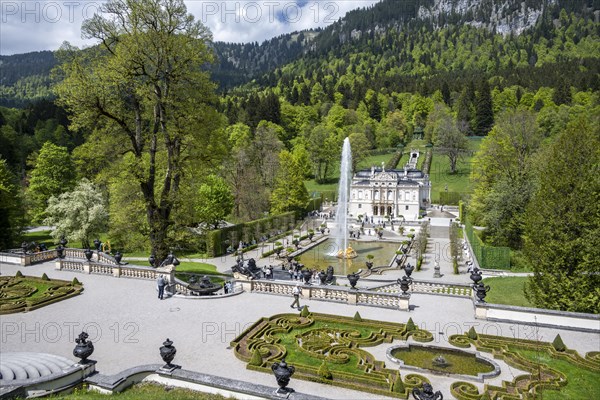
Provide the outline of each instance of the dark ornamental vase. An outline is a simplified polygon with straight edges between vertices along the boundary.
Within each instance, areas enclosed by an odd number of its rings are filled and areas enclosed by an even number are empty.
[[[395,261],[397,265],[397,267],[400,267],[401,261],[402,263],[402,258],[398,256],[397,256],[395,260]]]
[[[66,246],[68,242],[66,239],[67,238],[62,237],[60,241],[59,240],[59,245],[60,243],[63,247],[67,247]]]
[[[57,253],[57,257],[59,258],[63,258],[64,256],[64,248],[63,246],[59,244],[56,248]]]
[[[167,368],[170,369],[174,367],[175,366],[171,364],[176,354],[176,348],[173,346],[173,342],[169,340],[169,338],[168,337],[161,348],[160,346],[160,353],[161,357],[166,364],[163,368]]]
[[[101,244],[102,244],[100,240],[99,239],[95,239],[93,242],[96,249],[96,251],[101,251]]]
[[[403,279],[398,279],[397,281],[403,293],[401,294],[406,295],[409,289],[410,289],[410,285],[412,284],[412,280],[406,276],[405,276],[401,278]]]
[[[356,287],[355,287],[359,279],[359,275],[355,273],[347,275],[347,277],[351,286],[351,289],[355,289],[356,291]]]
[[[291,377],[295,371],[295,366],[288,366],[285,359],[278,363],[274,363],[271,367],[276,379],[279,388],[277,391],[278,394],[286,394],[294,392],[294,390],[290,388],[287,388]]]
[[[369,261],[366,261],[366,266],[368,270],[371,270],[373,266],[373,262]]]
[[[327,274],[326,274],[322,269],[318,275],[320,280],[320,284],[323,285],[327,284],[326,283]]]
[[[88,261],[91,261],[93,255],[93,251],[88,248],[84,252],[85,256]]]
[[[470,277],[471,280],[477,285],[482,279],[482,275],[481,271],[478,270],[480,269],[474,269],[471,274]]]
[[[313,274],[311,270],[307,269],[303,269],[302,272],[303,277],[305,284],[309,285]]]
[[[28,249],[29,245],[28,243],[24,241],[21,245],[21,249],[23,254],[26,254]]]
[[[72,352],[74,356],[81,359],[80,363],[86,363],[88,357],[94,352],[94,347],[91,341],[86,341],[89,336],[86,332],[81,332],[76,340],[75,340],[77,344]]]
[[[422,388],[414,388],[412,392],[413,396],[416,400],[443,400],[443,394],[439,391],[433,392],[432,386],[428,383],[424,383]]]
[[[478,284],[474,285],[473,284],[473,288],[476,292],[475,294],[477,298],[478,298],[480,302],[485,302],[484,299],[486,297],[487,293],[490,289],[490,285],[484,285],[483,283],[479,282]]]
[[[151,267],[155,267],[155,265],[156,259],[154,254],[151,254],[149,257],[148,261]]]
[[[117,265],[119,265],[121,260],[122,260],[122,254],[118,251],[117,251],[114,256],[114,258],[117,263]]]
[[[409,263],[405,265],[404,269],[406,276],[410,278],[413,271],[416,268]]]

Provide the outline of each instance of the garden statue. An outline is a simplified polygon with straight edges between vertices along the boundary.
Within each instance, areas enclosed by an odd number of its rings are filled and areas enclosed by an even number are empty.
[[[93,255],[93,251],[88,248],[84,251],[85,256],[87,260],[87,261],[91,261]]]
[[[401,289],[403,293],[401,294],[405,295],[408,293],[406,293],[410,288],[411,283],[412,285],[412,279],[406,276],[405,276],[401,278],[403,279],[398,279],[397,282],[400,286]]]
[[[56,248],[57,253],[57,257],[59,258],[63,258],[64,256],[64,248],[63,246],[59,244]]]
[[[328,266],[327,269],[326,283],[328,284],[332,284],[333,283],[335,279],[334,274],[334,270],[333,266]]]
[[[277,390],[277,394],[288,394],[294,392],[294,390],[286,387],[289,384],[291,376],[294,374],[295,370],[294,366],[288,366],[285,359],[278,363],[274,363],[271,368],[279,385],[279,389]]]
[[[412,392],[413,396],[416,400],[443,400],[443,394],[439,391],[433,392],[432,386],[428,383],[424,383],[422,389],[417,388],[413,388]]]
[[[114,256],[115,262],[116,260],[117,265],[120,265],[120,261],[122,260],[122,254],[118,251],[117,250]]]
[[[154,267],[155,267],[156,258],[155,257],[154,253],[152,253],[149,257],[148,261],[151,266]]]
[[[481,281],[477,284],[473,285],[473,289],[476,291],[476,295],[480,302],[485,302],[484,299],[486,297],[487,293],[490,289],[490,285],[484,285]]]
[[[59,244],[63,246],[63,247],[67,247],[66,246],[68,242],[66,238],[64,237],[63,236],[59,242]]]
[[[24,240],[21,244],[21,249],[23,254],[26,254],[28,251],[29,245],[30,244],[25,241]]]
[[[217,284],[212,282],[209,277],[205,275],[198,280],[196,275],[192,275],[187,286],[188,289],[200,295],[204,295],[211,294],[221,289],[221,286]]]
[[[102,244],[100,240],[95,238],[93,242],[96,249],[96,251],[100,252],[101,250],[101,246]]]
[[[39,246],[39,250],[42,251],[48,251],[48,249],[45,243],[40,243]]]
[[[169,253],[165,259],[160,265],[160,267],[163,267],[171,265],[176,266],[180,264],[179,260],[174,256],[172,252],[169,252]]]
[[[86,341],[89,336],[86,332],[81,332],[75,340],[77,344],[72,352],[74,356],[81,359],[80,363],[86,363],[88,357],[94,352],[94,347],[91,341]]]
[[[442,356],[444,355],[439,355],[432,360],[432,364],[437,367],[444,368],[448,367],[450,365],[447,360]]]
[[[353,273],[348,275],[347,276],[347,277],[351,286],[351,289],[356,289],[356,287],[355,287],[360,277],[359,276],[357,273]]]
[[[168,369],[173,369],[175,366],[171,364],[176,354],[176,349],[173,345],[173,343],[168,337],[164,343],[163,341],[163,346],[159,349],[161,357],[166,364],[166,365],[161,368]]]

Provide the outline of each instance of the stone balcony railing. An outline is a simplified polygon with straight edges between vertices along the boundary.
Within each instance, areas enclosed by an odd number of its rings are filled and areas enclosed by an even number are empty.
[[[363,305],[404,310],[409,310],[409,295],[403,295],[399,293],[393,293],[377,292],[366,290],[358,290],[340,286],[320,285],[305,285],[301,287],[302,298],[309,300],[315,300],[336,302],[352,305]],[[252,281],[240,281],[244,290],[249,292],[282,295],[291,297],[293,289],[297,284],[279,281],[250,280]]]
[[[152,280],[157,280],[161,273],[170,282],[174,281],[173,277],[174,273],[171,269],[157,268],[129,265],[123,265],[100,263],[93,261],[86,261],[63,259],[56,259],[55,269],[60,270],[65,270],[83,273],[139,279]]]
[[[450,296],[467,297],[473,297],[474,295],[471,285],[467,284],[449,283],[445,283],[426,281],[418,281],[414,280],[408,292],[411,293],[424,293],[429,294]],[[396,294],[401,293],[400,285],[397,283],[393,283],[387,285],[381,286],[374,289],[375,292],[381,293]]]

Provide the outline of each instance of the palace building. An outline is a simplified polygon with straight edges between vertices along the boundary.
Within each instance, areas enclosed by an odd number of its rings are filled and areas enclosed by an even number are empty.
[[[369,170],[360,170],[354,174],[350,188],[349,213],[353,218],[359,215],[367,216],[417,219],[421,210],[427,207],[431,200],[431,184],[428,176],[416,168],[419,153],[412,150],[410,160],[402,170],[393,169],[388,171],[383,167],[373,167]]]

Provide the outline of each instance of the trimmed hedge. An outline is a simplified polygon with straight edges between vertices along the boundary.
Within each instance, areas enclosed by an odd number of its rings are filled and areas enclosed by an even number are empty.
[[[31,311],[80,294],[83,290],[82,284],[70,281],[58,280],[50,280],[45,273],[43,278],[25,276],[18,274],[14,277],[0,277],[0,292],[4,293],[0,300],[0,315],[12,313]],[[40,285],[45,288],[42,293],[38,288]]]
[[[228,246],[237,249],[240,241],[250,242],[254,240],[258,242],[261,236],[271,235],[273,231],[281,230],[286,232],[295,222],[295,212],[286,213],[261,219],[239,224],[208,232],[206,236],[207,252],[208,257],[217,257],[226,253]]]

